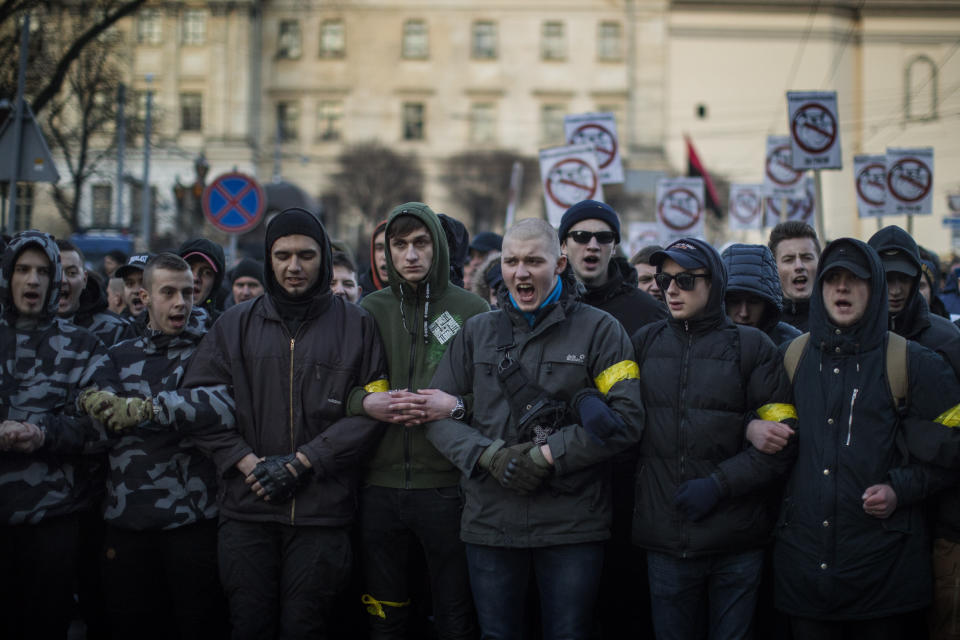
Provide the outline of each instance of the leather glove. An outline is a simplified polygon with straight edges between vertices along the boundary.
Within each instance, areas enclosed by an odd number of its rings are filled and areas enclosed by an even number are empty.
[[[153,402],[152,398],[124,398],[107,391],[98,391],[90,393],[85,393],[80,402],[83,407],[89,415],[103,423],[111,430],[116,432],[139,425],[154,418]]]
[[[581,425],[597,444],[604,445],[606,440],[617,431],[625,430],[626,426],[621,416],[609,407],[602,396],[598,391],[592,389],[589,391],[580,393],[575,400],[575,408],[579,416]]]
[[[486,468],[492,476],[505,488],[512,490],[521,495],[527,495],[537,490],[549,474],[549,470],[538,466],[527,452],[534,446],[532,442],[528,442],[507,447],[502,447],[502,440],[494,443],[491,447],[500,447],[489,458]]]
[[[307,467],[297,458],[296,453],[280,455],[268,456],[256,465],[252,473],[265,492],[264,499],[272,503],[280,504],[288,501],[293,498],[300,486],[304,485],[311,474],[312,468]],[[296,472],[295,476],[287,467],[288,463]]]
[[[716,506],[722,496],[722,488],[720,483],[712,476],[704,478],[693,479],[685,482],[680,486],[674,498],[674,506],[680,509],[686,519],[695,522],[707,516]]]

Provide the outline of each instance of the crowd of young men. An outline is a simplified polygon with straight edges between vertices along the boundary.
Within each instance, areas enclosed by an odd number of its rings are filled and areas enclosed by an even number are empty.
[[[619,254],[620,216],[606,204],[588,200],[570,207],[557,230],[541,220],[521,220],[503,235],[481,234],[468,245],[462,225],[418,202],[397,206],[373,234],[368,275],[333,244],[316,216],[303,209],[286,209],[266,226],[263,264],[246,258],[228,271],[222,248],[205,238],[188,241],[177,250],[119,260],[111,282],[123,282],[123,313],[110,311],[109,286],[86,270],[78,248],[34,230],[11,238],[1,258],[0,489],[2,493],[0,635],[5,638],[65,638],[78,595],[89,638],[692,638],[872,638],[958,637],[960,530],[960,328],[932,311],[934,270],[906,231],[888,226],[866,242],[843,237],[822,248],[812,228],[785,222],[772,231],[769,246],[733,244],[720,253],[703,240],[687,238],[627,258]]]

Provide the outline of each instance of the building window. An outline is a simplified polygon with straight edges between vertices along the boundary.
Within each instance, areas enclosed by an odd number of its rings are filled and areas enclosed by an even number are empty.
[[[138,13],[137,30],[137,40],[139,44],[157,45],[162,42],[162,12],[158,9],[143,9]]]
[[[345,31],[343,21],[339,20],[328,20],[321,23],[320,32],[320,45],[319,56],[323,58],[342,58],[345,54]]]
[[[299,21],[295,20],[285,20],[280,22],[279,29],[277,57],[283,59],[298,59],[301,55],[301,33]]]
[[[429,51],[429,45],[427,25],[423,20],[408,20],[404,25],[403,30],[402,57],[406,59],[424,59],[428,57]]]
[[[403,140],[423,140],[425,137],[425,124],[424,120],[425,114],[425,108],[423,103],[403,103]]]
[[[294,141],[299,138],[299,105],[293,102],[279,102],[277,105],[277,134],[281,142]]]
[[[561,145],[565,143],[564,120],[566,109],[563,105],[551,104],[541,106],[541,143],[553,145]]]
[[[470,118],[470,142],[480,144],[496,142],[496,124],[495,109],[493,103],[474,103],[471,105]]]
[[[334,141],[342,139],[342,125],[344,108],[342,101],[320,101],[317,108],[317,120],[316,135],[317,139],[327,141]]]
[[[564,60],[566,57],[566,48],[564,34],[564,26],[562,22],[550,22],[542,23],[541,54],[542,60]]]
[[[202,95],[199,93],[183,93],[180,95],[181,117],[181,131],[198,131],[202,130]]]
[[[488,21],[479,21],[473,23],[472,42],[472,57],[476,59],[495,59],[497,56],[497,32],[495,23]]]
[[[937,68],[933,60],[923,54],[913,58],[906,67],[905,96],[905,116],[907,121],[923,121],[934,120],[938,118],[937,104],[938,96],[938,83]]]
[[[97,228],[106,228],[111,226],[111,217],[113,196],[111,184],[94,184],[91,189],[92,201],[92,227]]]
[[[186,9],[183,15],[182,30],[182,43],[185,45],[201,45],[205,43],[206,29],[206,11],[202,9]]]
[[[597,53],[598,60],[603,61],[619,61],[623,59],[622,44],[622,28],[620,23],[616,22],[601,22],[598,26]]]
[[[14,216],[14,228],[17,232],[32,228],[32,214],[34,198],[34,183],[16,183],[17,195],[16,210]]]

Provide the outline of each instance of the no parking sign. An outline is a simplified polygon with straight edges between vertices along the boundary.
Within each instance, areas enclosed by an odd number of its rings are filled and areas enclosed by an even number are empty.
[[[932,147],[910,149],[904,148],[888,148],[886,154],[886,180],[887,202],[886,211],[888,215],[904,214],[911,215],[932,214],[933,160],[934,156]]]
[[[584,144],[550,148],[540,151],[540,161],[541,177],[549,222],[558,228],[564,212],[572,205],[587,199],[603,201],[603,193],[593,145]]]
[[[602,184],[622,183],[624,179],[616,126],[615,116],[611,113],[585,113],[587,114],[567,115],[564,120],[565,135],[569,145],[590,144],[594,146]]]
[[[660,233],[661,244],[665,246],[674,240],[685,237],[703,237],[704,189],[703,178],[683,178],[663,179],[657,182],[657,194],[656,215]]]
[[[842,169],[842,160],[837,109],[837,92],[787,92],[789,120],[793,168],[800,170],[811,169]]]

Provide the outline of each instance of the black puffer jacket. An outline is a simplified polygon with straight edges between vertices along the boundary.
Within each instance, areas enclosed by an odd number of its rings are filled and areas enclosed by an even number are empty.
[[[780,321],[783,309],[783,297],[778,273],[774,256],[766,245],[733,244],[723,251],[722,256],[728,274],[726,286],[727,294],[736,292],[759,297],[764,300],[766,309],[765,314],[758,327],[769,336],[775,345],[779,345],[800,335],[800,331],[791,325]]]
[[[646,324],[667,318],[666,307],[650,295],[637,288],[637,272],[623,257],[614,256],[608,265],[607,280],[603,285],[593,288],[588,288],[581,298],[583,302],[607,312],[619,321],[630,336]]]
[[[809,325],[810,299],[794,300],[783,298],[783,311],[781,316],[781,320],[803,332],[807,332]]]
[[[900,227],[892,225],[880,230],[870,238],[868,244],[881,255],[888,250],[896,249],[909,258],[917,268],[917,274],[914,279],[910,294],[901,312],[895,315],[890,314],[888,329],[908,339],[916,342],[936,352],[950,364],[956,374],[960,377],[960,330],[949,320],[930,313],[926,301],[919,292],[919,283],[922,276],[918,246],[912,237]]]
[[[885,275],[878,254],[863,242],[847,238],[832,242],[825,250],[811,300],[810,340],[796,370],[793,385],[798,416],[798,456],[789,480],[778,526],[774,558],[777,608],[793,616],[832,620],[850,620],[878,618],[919,609],[930,603],[932,581],[928,543],[921,502],[938,483],[939,473],[913,462],[910,452],[931,460],[943,451],[956,432],[932,421],[956,423],[945,416],[960,397],[960,387],[941,358],[916,343],[908,343],[909,408],[904,419],[897,414],[885,375],[887,300]],[[842,251],[863,253],[870,265],[869,300],[861,320],[850,327],[838,327],[829,320],[823,301],[823,276]],[[888,519],[879,519],[864,512],[862,495],[869,486],[888,483],[897,494],[897,508]],[[941,462],[955,464],[956,444]]]
[[[763,416],[779,420],[792,411],[789,383],[776,348],[764,334],[753,327],[739,327],[726,317],[723,304],[727,274],[719,255],[704,241],[689,239],[712,258],[710,296],[705,310],[693,320],[666,320],[647,326],[632,337],[640,370],[643,404],[648,414],[636,479],[636,502],[632,540],[639,546],[683,557],[756,549],[767,541],[775,518],[762,489],[787,471],[794,448],[792,444],[775,456],[764,455],[745,441],[745,424],[750,414],[764,406]],[[708,516],[697,522],[686,521],[672,501],[684,481],[713,475],[725,487],[727,495]]]

